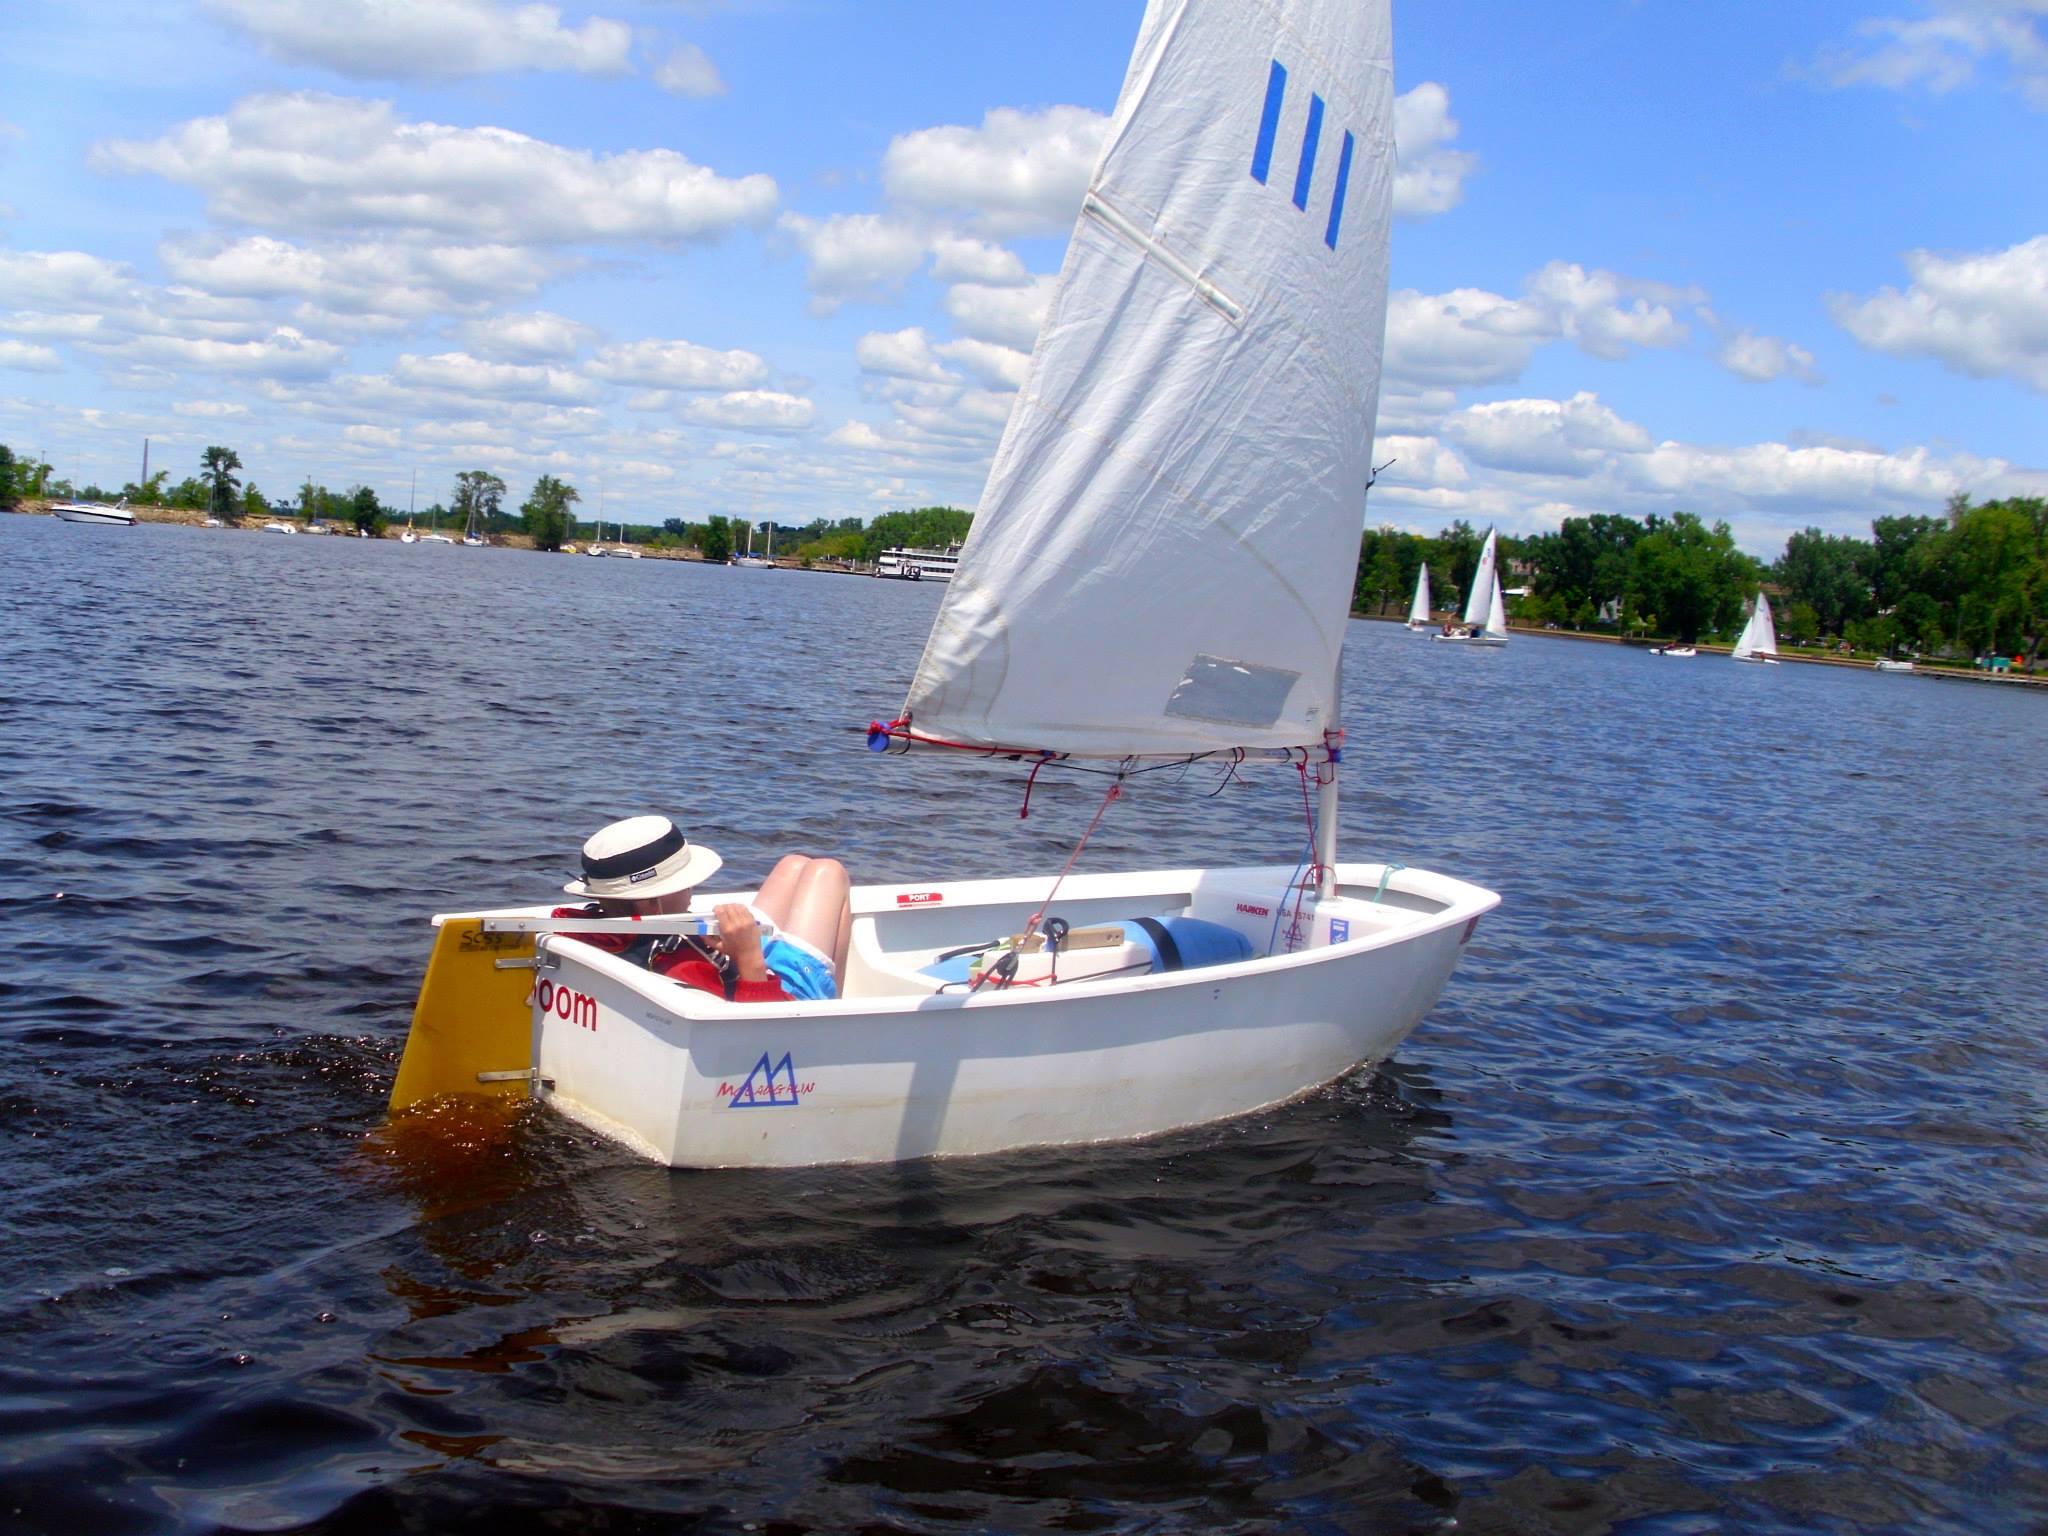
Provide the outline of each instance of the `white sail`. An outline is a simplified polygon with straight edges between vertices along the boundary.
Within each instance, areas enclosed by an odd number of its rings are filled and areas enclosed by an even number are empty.
[[[1767,597],[1760,592],[1753,610],[1731,652],[1733,659],[1745,659],[1758,654],[1775,656],[1777,648],[1774,624]]]
[[[1408,624],[1428,624],[1430,612],[1430,593],[1428,568],[1425,561],[1420,567],[1417,585],[1408,616]]]
[[[1474,573],[1462,616],[1464,624],[1476,630],[1486,622],[1494,589],[1497,584],[1497,531],[1490,528]]]
[[[1487,636],[1505,640],[1508,636],[1502,592],[1499,582],[1495,580],[1491,584],[1491,592],[1484,631]]]
[[[1391,175],[1391,30],[1388,0],[1151,0],[1098,167],[969,536],[906,699],[911,731],[947,740],[1114,757],[1315,744],[1337,723],[1337,672],[1358,552],[1383,349]]]

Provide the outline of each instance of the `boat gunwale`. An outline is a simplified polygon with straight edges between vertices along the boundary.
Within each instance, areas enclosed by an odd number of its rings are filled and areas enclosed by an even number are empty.
[[[677,1022],[760,1022],[764,1017],[818,1020],[1024,1006],[1053,1001],[1079,1001],[1281,975],[1422,939],[1495,910],[1503,900],[1497,892],[1433,871],[1376,864],[1338,864],[1339,882],[1356,886],[1373,885],[1385,874],[1386,891],[1446,903],[1441,909],[1338,944],[1177,971],[1078,980],[1065,989],[1030,987],[967,993],[919,992],[771,1003],[735,1002],[683,985],[602,950],[545,934],[536,937],[536,953],[551,970],[568,961],[621,983]],[[897,895],[920,894],[950,883],[971,885],[992,899],[950,904],[949,912],[1034,899],[1047,888],[1050,875],[855,887],[854,917],[908,912],[894,903]],[[1115,899],[1127,881],[1142,880],[1154,888],[1191,884],[1196,877],[1242,877],[1277,884],[1292,877],[1294,866],[1270,865],[1200,869],[1105,872],[1069,877],[1063,893],[1071,900]],[[500,916],[550,915],[553,909],[545,906],[435,915],[433,924]],[[746,900],[754,893],[740,892],[713,898]]]

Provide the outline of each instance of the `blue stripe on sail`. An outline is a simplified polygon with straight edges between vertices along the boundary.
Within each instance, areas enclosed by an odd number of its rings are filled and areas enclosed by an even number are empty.
[[[1334,250],[1337,244],[1340,222],[1345,200],[1354,147],[1354,139],[1351,132],[1346,131],[1343,137],[1334,195],[1325,236],[1326,245]]]
[[[1287,74],[1285,67],[1276,59],[1271,62],[1268,85],[1250,174],[1262,184],[1267,182],[1285,90]]]
[[[1312,179],[1324,108],[1321,96],[1312,93],[1301,157],[1294,186],[1293,201],[1297,208],[1305,210]]]

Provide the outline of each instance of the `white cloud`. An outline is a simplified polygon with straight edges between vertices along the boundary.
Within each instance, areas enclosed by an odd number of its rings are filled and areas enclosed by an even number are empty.
[[[943,305],[959,330],[969,337],[1015,347],[1032,347],[1048,309],[1056,279],[1048,275],[1034,278],[1029,285],[1020,287],[998,287],[982,284],[955,284],[948,292]]]
[[[1703,303],[1704,294],[1653,282],[1626,278],[1600,268],[1588,271],[1573,263],[1551,261],[1528,281],[1531,296],[1548,304],[1557,317],[1561,334],[1591,355],[1611,361],[1623,358],[1630,347],[1667,348],[1686,341],[1689,330],[1674,314],[1672,305]]]
[[[351,322],[400,329],[448,314],[475,313],[507,298],[533,293],[559,268],[560,262],[508,245],[412,246],[379,241],[313,249],[265,236],[231,237],[169,238],[158,246],[158,257],[170,276],[214,296],[260,299],[299,298],[304,305],[295,317],[305,324],[347,327]]]
[[[2002,63],[2016,89],[2037,109],[2048,110],[2048,37],[2043,34],[2040,19],[2048,10],[2039,0],[1923,0],[1925,15],[1911,19],[1891,17],[1870,18],[1857,25],[1858,42],[1824,50],[1814,71],[1824,82],[1838,86],[1864,84],[1900,91],[1920,85],[1939,95],[1973,82],[1983,62]]]
[[[53,349],[37,344],[0,339],[0,369],[30,372],[57,372],[62,370],[62,361]]]
[[[913,380],[944,381],[956,378],[939,361],[924,329],[915,326],[891,333],[868,333],[855,346],[856,361],[864,371]]]
[[[1813,354],[1807,349],[1783,339],[1741,330],[1727,337],[1717,356],[1721,364],[1740,377],[1757,382],[1768,382],[1790,375],[1810,384],[1820,383]]]
[[[865,422],[851,420],[826,435],[825,442],[831,446],[857,451],[874,451],[887,449],[892,445],[871,425]]]
[[[499,361],[528,362],[565,361],[599,336],[595,328],[550,312],[537,311],[499,315],[466,323],[457,328],[457,336],[471,354]]]
[[[1014,390],[1021,387],[1030,362],[1030,352],[971,338],[964,338],[939,345],[935,350],[941,356],[962,366],[983,383],[997,389]]]
[[[171,410],[177,415],[196,418],[217,419],[241,418],[249,415],[249,408],[246,404],[212,401],[180,400],[172,402]]]
[[[1464,179],[1477,167],[1477,155],[1448,147],[1460,131],[1458,122],[1450,116],[1448,91],[1436,82],[1426,82],[1396,98],[1394,115],[1397,167],[1393,190],[1393,212],[1398,216],[1421,219],[1446,212],[1462,200]]]
[[[1949,368],[1979,378],[2010,377],[2036,391],[2048,393],[2048,234],[1999,251],[1948,257],[1921,249],[1903,258],[1913,282],[1904,292],[1888,287],[1865,301],[1834,294],[1829,301],[1836,320],[1866,347],[1895,356],[1930,356]]]
[[[281,379],[310,379],[326,377],[346,359],[342,348],[309,338],[291,327],[279,327],[263,338],[243,341],[229,341],[189,335],[153,334],[87,344],[97,353],[121,364],[175,371],[200,370]]]
[[[1435,437],[1427,435],[1381,434],[1375,438],[1373,457],[1376,465],[1388,465],[1373,487],[1373,494],[1378,495],[1383,487],[1396,485],[1421,486],[1463,485],[1469,481],[1470,473],[1458,455]]]
[[[606,346],[595,355],[587,369],[593,376],[617,383],[635,385],[660,390],[746,390],[766,380],[769,370],[764,359],[744,350],[721,351],[680,340],[643,340]]]
[[[725,94],[726,87],[713,62],[700,46],[693,44],[683,44],[674,49],[653,73],[656,84],[672,94],[691,99],[705,99]]]
[[[563,27],[559,8],[544,4],[506,6],[491,0],[207,0],[210,11],[250,34],[272,55],[296,63],[317,65],[356,78],[438,78],[521,70],[616,74],[630,71],[631,29],[623,22],[593,17],[578,27]]]
[[[892,198],[907,206],[969,212],[986,231],[1002,236],[1066,233],[1072,226],[1107,133],[1108,117],[1078,106],[1053,106],[1037,113],[997,107],[986,114],[980,127],[940,126],[897,136],[883,153],[883,184]]]
[[[690,420],[706,424],[760,431],[798,431],[810,426],[814,415],[813,402],[804,398],[766,390],[746,390],[729,393],[714,399],[695,399],[686,407],[685,414]]]
[[[997,285],[1021,285],[1031,281],[1031,275],[1020,257],[1007,248],[988,242],[952,234],[941,234],[932,243],[934,259],[933,275],[943,282],[965,281]]]
[[[924,233],[907,221],[880,214],[836,215],[820,220],[789,212],[783,215],[778,226],[792,238],[808,258],[813,307],[828,314],[847,301],[878,301],[893,296],[924,261],[927,245]]]
[[[342,435],[345,441],[355,444],[377,448],[396,448],[402,439],[397,429],[368,424],[354,424],[345,428]]]
[[[1652,445],[1649,435],[1634,423],[1626,422],[1589,392],[1579,392],[1569,400],[1523,399],[1476,405],[1454,415],[1444,423],[1444,434],[1472,460],[1487,467],[1527,473],[1581,474],[1609,461],[1613,455],[1646,452]]]
[[[1469,387],[1517,378],[1538,346],[1567,339],[1589,354],[1607,360],[1621,359],[1631,347],[1666,348],[1682,345],[1690,333],[1675,308],[1704,302],[1700,293],[1555,260],[1531,276],[1525,298],[1513,299],[1484,290],[1462,289],[1431,296],[1404,289],[1389,296],[1386,374],[1399,385]]]
[[[400,119],[391,104],[304,92],[246,98],[222,116],[189,120],[154,141],[107,141],[95,147],[92,160],[99,169],[155,174],[204,192],[212,216],[224,222],[296,230],[377,230],[480,244],[665,242],[710,239],[770,216],[777,200],[776,183],[764,174],[728,179],[669,150],[631,151],[599,156],[497,128],[462,128]]]
[[[537,365],[496,363],[458,352],[425,356],[403,353],[393,366],[391,376],[394,382],[467,397],[484,396],[541,402],[574,403],[593,398],[596,389],[589,381],[568,370]]]

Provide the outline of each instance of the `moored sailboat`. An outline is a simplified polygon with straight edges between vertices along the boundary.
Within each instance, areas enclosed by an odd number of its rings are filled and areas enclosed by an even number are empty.
[[[1306,835],[1271,864],[868,886],[853,890],[851,950],[834,999],[770,1004],[726,1002],[576,941],[546,905],[444,918],[392,1101],[398,1109],[445,1091],[524,1093],[658,1161],[685,1166],[795,1166],[985,1153],[1133,1137],[1212,1121],[1282,1101],[1390,1053],[1433,1004],[1494,894],[1464,881],[1388,863],[1338,863],[1339,672],[1377,400],[1384,327],[1391,182],[1391,21],[1386,0],[1153,0],[1040,337],[971,530],[898,717],[869,727],[875,752],[950,754],[1107,775],[1098,821],[1148,769],[1209,762],[1228,774],[1268,764],[1300,779]],[[649,935],[686,917],[616,925]]]

